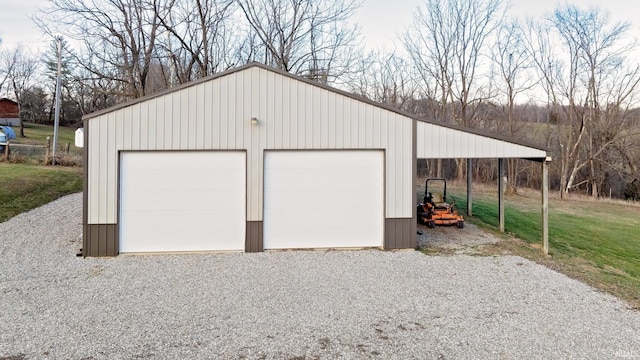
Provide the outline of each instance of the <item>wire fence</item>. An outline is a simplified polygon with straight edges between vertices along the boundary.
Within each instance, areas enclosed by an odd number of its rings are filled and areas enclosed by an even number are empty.
[[[50,140],[46,145],[24,144],[7,141],[7,142],[0,142],[0,161],[18,163],[25,163],[25,162],[41,164],[52,164],[52,146]],[[69,143],[63,143],[56,146],[56,164],[65,165],[82,165],[82,161],[83,153],[81,148],[77,148]]]

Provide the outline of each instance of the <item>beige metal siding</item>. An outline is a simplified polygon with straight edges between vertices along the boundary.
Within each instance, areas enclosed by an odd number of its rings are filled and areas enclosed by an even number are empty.
[[[88,224],[117,224],[117,160],[119,150],[188,150],[211,149],[247,150],[247,221],[262,221],[263,161],[264,149],[385,149],[385,209],[387,218],[411,218],[413,209],[412,166],[412,119],[405,116],[261,67],[255,66],[172,92],[100,115],[90,119],[88,191]],[[260,120],[258,125],[251,125],[252,116]]]
[[[417,127],[417,156],[422,159],[429,158],[543,158],[547,157],[545,151],[526,146],[467,132],[433,124],[422,122],[418,122]]]

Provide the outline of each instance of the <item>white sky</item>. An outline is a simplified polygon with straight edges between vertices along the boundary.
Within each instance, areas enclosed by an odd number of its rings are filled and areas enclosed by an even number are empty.
[[[364,0],[363,6],[358,11],[353,20],[361,25],[365,43],[368,48],[381,47],[391,51],[395,46],[401,47],[398,37],[412,21],[412,14],[423,0]],[[37,8],[46,4],[47,0],[0,0],[0,37],[2,41],[1,48],[13,47],[19,43],[32,48],[45,48],[51,40],[40,34],[30,18],[35,12]],[[640,38],[640,20],[638,16],[640,12],[640,2],[633,0],[572,0],[568,2],[584,7],[596,5],[605,10],[609,11],[613,20],[631,21],[633,35]],[[529,16],[536,18],[550,12],[559,4],[564,4],[566,1],[552,0],[512,0],[512,15],[522,18]]]
[[[354,21],[361,25],[365,43],[369,47],[382,47],[389,50],[402,46],[398,38],[413,21],[413,12],[425,1],[421,0],[364,0],[363,6],[356,15]],[[551,13],[557,6],[565,4],[574,4],[582,8],[596,6],[610,13],[610,20],[615,21],[629,21],[631,25],[630,34],[640,39],[640,1],[636,0],[569,0],[565,1],[555,0],[511,0],[510,16],[524,19],[528,17],[541,18],[546,14]]]

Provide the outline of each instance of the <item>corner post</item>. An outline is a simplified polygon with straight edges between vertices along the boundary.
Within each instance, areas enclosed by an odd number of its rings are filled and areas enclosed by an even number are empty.
[[[542,198],[542,248],[544,256],[548,255],[549,249],[549,245],[548,232],[549,228],[548,224],[549,218],[549,211],[548,200],[549,184],[548,161],[550,161],[550,158],[546,158],[542,163],[542,192],[541,190]]]
[[[6,140],[4,151],[4,160],[8,162],[10,158],[10,141],[11,140],[7,139]]]
[[[467,214],[472,217],[472,159],[467,159]]]
[[[503,234],[505,231],[505,223],[504,204],[505,182],[506,182],[505,173],[505,159],[501,158],[499,159],[498,176],[498,187],[499,219],[499,231]]]

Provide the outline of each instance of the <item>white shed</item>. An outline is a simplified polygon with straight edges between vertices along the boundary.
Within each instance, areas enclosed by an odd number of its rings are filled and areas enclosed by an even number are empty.
[[[359,97],[259,64],[250,64],[160,93],[85,116],[84,121],[85,170],[83,256],[112,256],[122,253],[216,251],[261,251],[268,249],[315,248],[376,248],[391,249],[416,248],[415,190],[417,153],[428,149],[417,145],[419,136],[430,136],[431,126],[453,132],[453,141],[467,133],[462,130],[426,122]],[[521,157],[545,159],[546,151],[523,146],[531,152],[512,153]],[[477,135],[485,141],[503,141]]]

